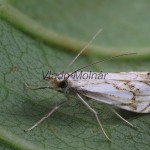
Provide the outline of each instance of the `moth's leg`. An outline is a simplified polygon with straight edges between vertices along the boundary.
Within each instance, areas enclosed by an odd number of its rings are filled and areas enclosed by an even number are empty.
[[[64,105],[67,101],[65,101],[56,106],[49,112],[36,123],[31,127],[27,129],[23,130],[26,132],[30,131],[40,124],[41,123],[47,118],[51,116],[54,112]]]
[[[119,118],[125,122],[130,126],[137,129],[138,128],[129,122],[119,114],[116,110],[111,108],[111,109]]]
[[[25,85],[25,86],[30,89],[32,90],[36,90],[41,89],[49,88],[49,86],[43,86],[34,88],[29,86],[26,82]]]
[[[111,140],[106,133],[101,123],[97,113],[84,99],[77,93],[77,97],[85,104],[85,107],[86,105],[88,109],[94,114],[99,125],[103,133],[107,139],[111,142]]]

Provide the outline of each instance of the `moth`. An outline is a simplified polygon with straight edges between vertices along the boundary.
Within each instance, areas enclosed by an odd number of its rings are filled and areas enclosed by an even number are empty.
[[[113,57],[96,62],[80,68],[70,73],[66,77],[64,72],[62,72],[62,76],[51,76],[45,75],[44,80],[48,81],[48,85],[35,88],[31,88],[26,84],[27,87],[33,90],[44,89],[46,88],[53,89],[59,92],[63,92],[69,100],[69,94],[75,95],[94,115],[100,127],[106,138],[110,141],[111,140],[105,131],[98,116],[98,114],[96,110],[90,106],[84,98],[87,97],[98,102],[104,103],[113,106],[130,111],[138,113],[150,113],[150,72],[129,72],[107,73],[102,73],[102,78],[96,78],[94,77],[100,73],[96,72],[92,72],[95,76],[92,78],[79,78],[80,73],[81,75],[81,70],[107,60],[113,59],[125,55],[129,54],[118,55]],[[56,106],[41,119],[31,127],[24,131],[30,131],[42,122],[47,118],[51,116],[52,114],[66,103],[66,101]],[[92,39],[79,53],[71,62],[65,69],[65,70],[72,65],[79,56],[94,39],[101,31],[100,29]],[[111,108],[114,113],[121,119],[131,126],[136,127],[134,126],[120,115],[117,112],[114,108]],[[82,73],[89,77],[91,72],[83,72]]]

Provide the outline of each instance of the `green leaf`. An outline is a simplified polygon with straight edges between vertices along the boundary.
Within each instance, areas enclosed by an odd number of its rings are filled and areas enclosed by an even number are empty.
[[[127,0],[101,1],[97,0],[91,1],[55,0],[51,1],[47,0],[42,1],[38,0],[28,0],[24,1],[14,0],[7,2],[0,0],[0,58],[1,62],[0,67],[0,99],[1,105],[0,114],[0,149],[6,149],[10,150],[17,149],[67,149],[71,150],[80,149],[84,150],[99,149],[148,149],[150,141],[149,126],[150,122],[149,115],[143,115],[132,113],[125,111],[119,111],[126,119],[138,127],[138,130],[133,129],[120,120],[103,104],[89,101],[89,104],[95,108],[98,112],[102,123],[106,131],[113,141],[110,143],[106,140],[93,115],[74,97],[72,97],[70,104],[65,106],[58,111],[32,131],[26,134],[23,130],[31,126],[41,118],[58,103],[66,99],[64,95],[48,89],[44,90],[33,91],[25,88],[24,81],[35,87],[48,84],[42,80],[42,71],[46,72],[50,70],[53,72],[60,72],[70,62],[77,52],[82,48],[84,44],[90,40],[99,28],[103,28],[103,32],[99,35],[88,49],[86,55],[80,57],[68,71],[68,72],[90,63],[116,54],[133,52],[137,52],[137,55],[128,56],[115,59],[90,68],[90,70],[109,72],[124,71],[149,71],[150,66],[149,63],[150,54],[149,47],[150,34],[149,29],[150,23],[149,4],[149,0],[135,0],[131,1]]]

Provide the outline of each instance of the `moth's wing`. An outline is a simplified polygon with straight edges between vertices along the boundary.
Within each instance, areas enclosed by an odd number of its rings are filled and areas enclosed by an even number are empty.
[[[150,81],[146,82],[142,81],[131,81],[127,80],[123,81],[124,80],[119,81],[115,80],[102,80],[98,81],[96,82],[84,84],[82,87],[81,85],[77,87],[77,91],[83,95],[93,99],[97,101],[112,105],[131,111],[136,112],[142,113],[146,113],[150,112]]]
[[[108,73],[105,77],[105,79],[112,80],[122,80],[125,81],[123,80],[136,81],[134,80],[139,81],[150,81],[150,72],[119,72],[117,73]]]
[[[121,72],[111,73],[95,72],[81,72],[83,71],[74,73],[74,75],[69,77],[70,80],[72,80],[72,79],[80,82],[82,79],[82,81],[87,79],[85,77],[88,76],[87,78],[88,80],[92,80],[93,78],[95,81],[95,77],[100,80],[100,79],[113,80],[125,80],[136,81],[134,80],[139,81],[150,81],[150,72]],[[70,72],[69,74],[71,74]],[[92,75],[93,74],[95,75]]]

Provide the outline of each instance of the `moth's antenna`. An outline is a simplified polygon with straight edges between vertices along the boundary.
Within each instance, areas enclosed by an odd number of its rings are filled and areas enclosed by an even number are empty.
[[[65,70],[67,70],[76,60],[84,51],[93,41],[97,36],[99,33],[100,35],[100,33],[103,29],[102,28],[98,30],[93,37],[87,44],[88,45],[84,45],[86,46],[82,49],[81,50],[69,64],[65,67],[63,72],[65,72]]]
[[[66,79],[70,78],[68,77],[70,76],[75,73],[81,70],[92,66],[105,61],[111,60],[115,58],[127,55],[131,55],[136,54],[138,53],[125,53],[127,54],[122,54],[114,56],[101,60],[87,65],[80,68],[76,70],[70,74],[69,75],[69,76],[68,75]]]

